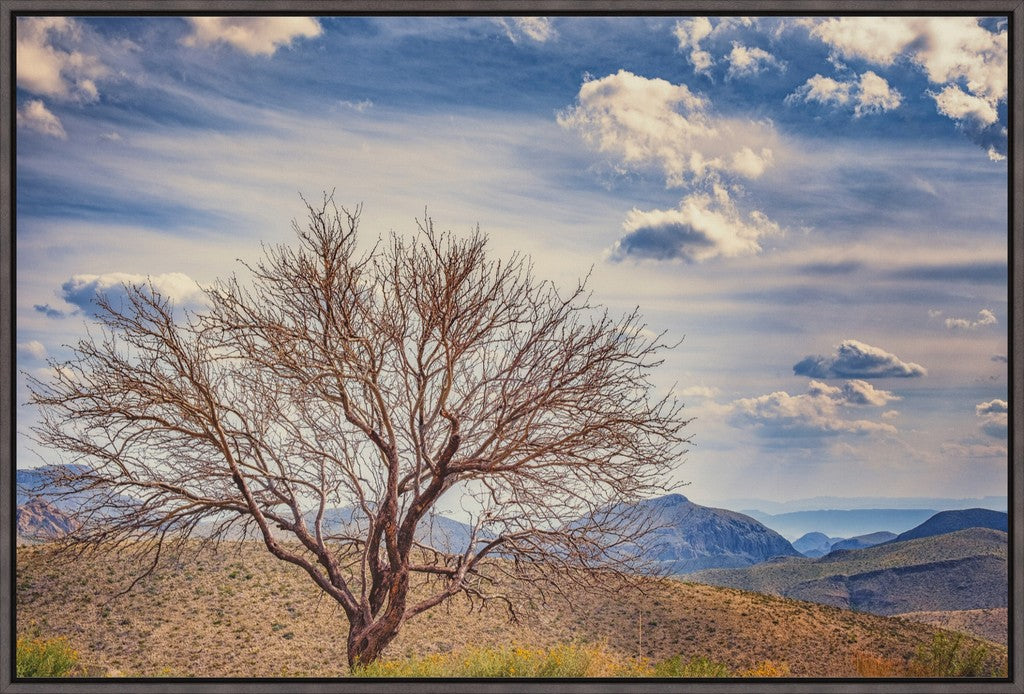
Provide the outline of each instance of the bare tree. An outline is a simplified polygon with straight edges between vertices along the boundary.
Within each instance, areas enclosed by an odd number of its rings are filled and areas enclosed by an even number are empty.
[[[591,306],[583,282],[566,294],[534,278],[529,261],[518,254],[505,261],[488,260],[480,230],[464,240],[436,231],[426,218],[412,240],[393,234],[366,253],[356,247],[359,207],[350,213],[325,195],[322,205],[311,205],[296,246],[267,246],[246,283],[233,276],[205,290],[208,307],[191,313],[176,309],[151,286],[128,286],[122,303],[99,296],[99,327],[74,348],[74,359],[53,366],[50,382],[32,381],[33,402],[41,407],[38,442],[73,455],[63,486],[85,500],[68,546],[150,552],[155,563],[163,550],[196,535],[222,535],[239,526],[260,538],[273,555],[302,569],[347,615],[349,665],[375,660],[407,620],[461,593],[474,601],[503,600],[513,617],[525,587],[545,593],[636,570],[644,524],[630,503],[661,489],[685,442],[680,406],[673,398],[654,398],[648,375],[665,346],[645,328],[637,311],[617,319]],[[453,488],[473,518],[458,547],[447,546],[427,531],[436,503]],[[328,522],[337,508],[347,508],[344,523]]]

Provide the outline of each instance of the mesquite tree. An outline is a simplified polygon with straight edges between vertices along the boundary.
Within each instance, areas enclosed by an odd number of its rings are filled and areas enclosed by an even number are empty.
[[[437,232],[426,218],[411,239],[392,234],[364,252],[356,244],[360,208],[350,213],[325,196],[322,205],[307,204],[308,219],[294,246],[266,246],[244,282],[234,275],[205,289],[206,307],[190,313],[174,307],[150,285],[127,286],[118,298],[98,296],[98,325],[74,347],[73,359],[52,365],[50,382],[32,381],[33,401],[41,410],[37,441],[72,455],[59,483],[80,501],[80,527],[66,539],[70,548],[151,552],[154,566],[162,550],[185,547],[187,537],[239,537],[239,529],[262,541],[271,554],[304,570],[316,585],[339,604],[347,617],[349,665],[374,661],[407,620],[461,593],[474,601],[503,600],[513,617],[526,588],[543,595],[637,571],[647,524],[631,503],[660,489],[685,444],[680,403],[655,396],[648,375],[665,345],[645,329],[637,312],[616,319],[590,305],[582,282],[566,294],[535,278],[527,258],[488,260],[480,230],[464,239]],[[433,532],[435,506],[445,493],[460,499],[471,521],[446,542]]]

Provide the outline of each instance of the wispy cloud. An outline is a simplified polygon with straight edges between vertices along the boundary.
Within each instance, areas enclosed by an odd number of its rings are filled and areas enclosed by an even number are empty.
[[[498,18],[495,21],[504,28],[506,35],[513,43],[517,43],[524,37],[538,43],[543,43],[555,39],[558,35],[551,18],[545,17],[540,17],[524,16],[526,17]]]
[[[39,340],[30,340],[32,341],[21,342],[17,343],[17,351],[19,355],[40,361],[46,358],[47,354],[46,348]]]
[[[895,355],[853,339],[844,341],[838,345],[834,354],[826,356],[808,356],[793,366],[793,374],[817,378],[852,378],[863,379],[904,377],[918,377],[926,375],[927,370],[919,364],[904,362]]]

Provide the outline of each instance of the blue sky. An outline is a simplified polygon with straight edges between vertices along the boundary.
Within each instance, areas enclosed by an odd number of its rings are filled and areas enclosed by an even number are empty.
[[[468,234],[479,222],[496,256],[529,252],[539,276],[567,287],[590,271],[595,300],[620,313],[639,305],[651,330],[683,339],[654,377],[663,392],[673,388],[693,417],[694,444],[677,472],[688,496],[701,503],[751,496],[780,500],[814,496],[977,496],[1007,493],[1007,30],[1000,18],[598,17],[206,17],[20,17],[17,22],[16,366],[38,376],[86,329],[91,294],[146,277],[184,306],[200,302],[199,285],[240,269],[235,259],[257,257],[260,242],[288,242],[304,195],[333,190],[339,204],[364,204],[362,227],[371,240],[392,230],[410,234],[426,208],[438,226]],[[19,466],[54,460],[27,439],[35,413],[22,406],[17,415]],[[22,376],[17,401],[28,400]]]

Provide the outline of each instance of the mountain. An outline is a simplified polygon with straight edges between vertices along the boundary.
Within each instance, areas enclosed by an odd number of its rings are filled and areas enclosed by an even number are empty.
[[[809,511],[825,509],[843,510],[864,509],[933,509],[937,511],[979,507],[1002,511],[1006,511],[1008,507],[1008,500],[1006,496],[990,496],[975,498],[915,497],[889,497],[867,496],[851,497],[820,496],[781,502],[756,498],[738,498],[719,501],[719,505],[729,508],[740,509],[744,513],[750,513],[747,508],[763,514],[780,514],[799,511]]]
[[[25,503],[17,505],[16,518],[17,537],[27,541],[44,541],[58,538],[76,529],[77,523],[67,514],[45,499],[38,497],[29,498]]]
[[[918,525],[935,514],[935,510],[925,509],[865,509],[837,510],[822,510],[802,511],[778,514],[767,514],[756,511],[748,512],[750,516],[787,538],[797,538],[809,532],[819,532],[829,536],[847,538],[882,531],[902,532]]]
[[[836,550],[819,559],[784,559],[740,569],[719,569],[692,574],[686,579],[706,584],[737,588],[881,614],[892,614],[922,611],[951,611],[1006,607],[1008,594],[1007,561],[1007,533],[987,528],[969,528],[951,533],[877,545],[859,550]]]
[[[873,546],[894,540],[897,537],[895,533],[884,531],[877,532],[858,536],[839,541],[832,545],[831,550],[848,550],[861,549]]]
[[[647,556],[669,574],[682,574],[715,567],[739,567],[759,563],[778,556],[799,556],[799,552],[784,538],[750,517],[732,511],[701,506],[678,494],[671,495],[639,502],[642,509],[650,514],[655,526],[659,526],[651,535]]]
[[[821,557],[830,552],[834,544],[842,540],[842,538],[831,538],[819,532],[811,532],[802,536],[792,543],[793,547],[799,552],[805,556],[815,558]]]
[[[416,541],[446,553],[461,553],[466,549],[472,531],[471,526],[456,520],[435,514],[426,517],[420,521],[415,534]],[[366,527],[365,517],[350,507],[326,508],[322,521],[322,527],[325,533],[338,533],[348,528],[354,530]],[[305,517],[307,524],[312,525],[316,515],[310,511]],[[478,542],[488,539],[488,534],[478,534]]]
[[[899,535],[893,541],[901,541],[939,535],[973,527],[986,528],[1007,532],[1008,526],[1008,514],[980,508],[939,512],[921,524]]]

